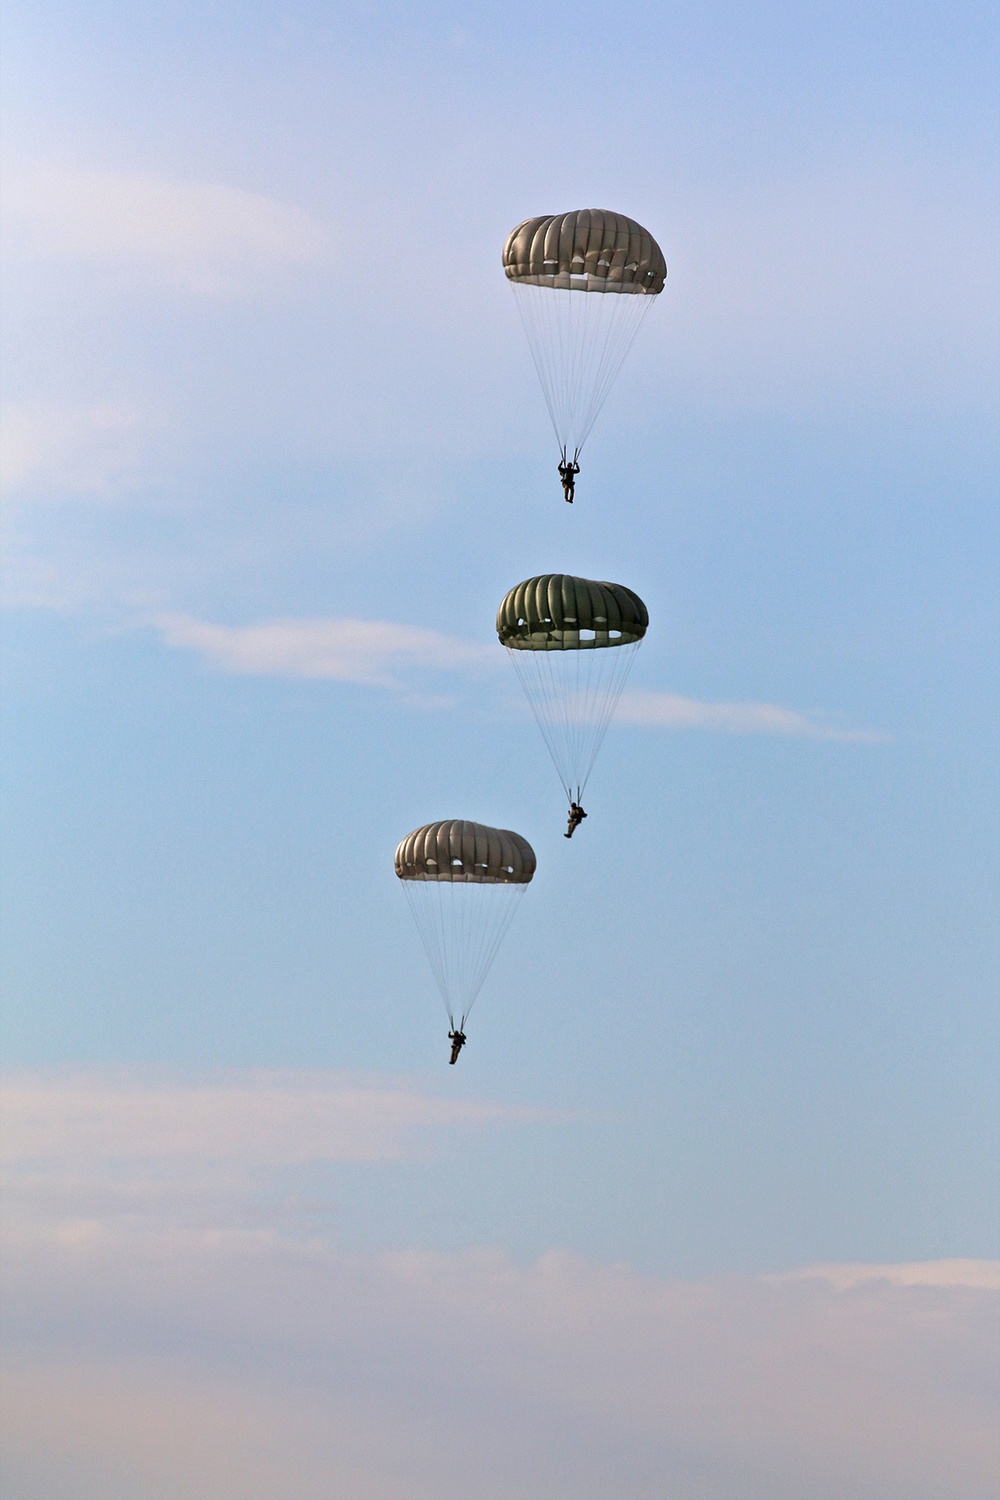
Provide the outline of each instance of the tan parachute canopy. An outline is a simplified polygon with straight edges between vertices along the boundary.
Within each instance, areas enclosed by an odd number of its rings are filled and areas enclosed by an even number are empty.
[[[628,217],[603,210],[588,209],[557,215],[536,216],[516,226],[503,247],[503,266],[525,331],[563,460],[578,463],[582,449],[644,319],[664,287],[667,267],[661,250],[647,230]],[[590,296],[590,292],[638,294]]]
[[[536,859],[530,844],[518,833],[464,820],[445,820],[428,824],[413,831],[400,842],[395,853],[395,872],[400,879],[406,881],[491,884],[528,884],[535,873]]]
[[[537,868],[534,850],[520,834],[464,820],[442,820],[418,828],[402,839],[395,852],[395,870],[413,915],[453,1031],[462,1031],[514,914]]]
[[[570,575],[539,575],[514,586],[504,598],[497,613],[496,626],[500,642],[514,651],[578,650],[627,645],[642,640],[649,623],[647,608],[637,594],[623,585],[594,581]]]
[[[631,218],[604,210],[586,209],[557,215],[538,216],[523,221],[509,235],[503,249],[503,262],[507,277],[513,282],[553,288],[602,292],[658,294],[664,286],[667,270],[663,253],[649,232]]]

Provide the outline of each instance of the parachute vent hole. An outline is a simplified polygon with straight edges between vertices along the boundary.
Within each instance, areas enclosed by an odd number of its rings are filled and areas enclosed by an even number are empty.
[[[579,636],[581,640],[596,640],[596,630],[584,628],[579,631]]]
[[[620,639],[622,635],[621,631],[612,629],[608,631],[609,639],[614,640]]]

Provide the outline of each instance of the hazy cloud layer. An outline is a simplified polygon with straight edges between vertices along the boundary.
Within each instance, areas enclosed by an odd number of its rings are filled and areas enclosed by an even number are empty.
[[[880,1500],[988,1500],[997,1484],[995,1384],[998,1294],[928,1267],[922,1284],[897,1284],[893,1267],[872,1267],[847,1290],[838,1290],[829,1270],[774,1284],[751,1276],[679,1282],[553,1250],[527,1267],[494,1250],[348,1255],[319,1240],[299,1246],[262,1232],[121,1235],[95,1230],[58,1233],[7,1253],[4,1457],[10,1494],[44,1494],[47,1500],[173,1500],[199,1493],[223,1500],[309,1500],[314,1497],[531,1500],[660,1500],[665,1493],[689,1500],[841,1500],[848,1495],[878,1495]]]
[[[820,1278],[842,1292],[872,1281],[886,1281],[896,1286],[955,1288],[963,1287],[1000,1293],[1000,1261],[969,1259],[947,1259],[928,1262],[913,1262],[884,1266],[866,1264],[816,1265],[767,1279],[775,1285]]]
[[[152,597],[183,609],[193,553],[202,572],[223,581],[233,563],[232,531],[212,529],[230,486],[256,476],[352,473],[326,504],[330,552],[447,506],[455,467],[550,454],[540,390],[498,265],[501,236],[522,210],[514,201],[504,219],[481,174],[442,182],[436,158],[407,153],[387,164],[372,137],[346,199],[330,197],[327,157],[295,168],[301,207],[282,201],[288,173],[247,159],[240,175],[261,190],[110,166],[16,165],[8,171],[5,203],[12,452],[7,493],[48,504],[86,494],[144,497],[158,485],[161,504],[185,512],[183,538],[169,525],[126,539],[116,530],[82,537],[50,525],[44,513],[26,515],[6,551],[10,602],[100,608]],[[995,211],[974,170],[936,160],[825,160],[733,186],[717,161],[650,201],[647,171],[621,189],[641,193],[671,266],[666,292],[638,342],[593,441],[627,427],[639,452],[650,451],[676,422],[824,414],[926,412],[932,420],[983,407],[996,385]],[[285,501],[271,508],[238,530],[239,545],[267,567],[297,551]],[[399,274],[400,245],[431,244],[443,220],[452,226],[455,274],[424,278]],[[344,201],[369,228],[360,275],[355,240],[343,228]],[[467,125],[486,153],[496,149],[495,114]],[[156,443],[129,416],[155,411]]]
[[[266,195],[223,184],[169,179],[149,173],[107,169],[71,170],[45,165],[9,169],[4,179],[3,214],[15,246],[42,260],[106,261],[139,269],[153,278],[200,294],[227,295],[251,290],[263,274],[279,266],[314,260],[322,251],[324,237],[317,223],[303,212]]]
[[[158,1081],[125,1072],[75,1072],[63,1075],[22,1075],[8,1079],[3,1085],[3,1128],[0,1157],[7,1164],[69,1155],[94,1160],[203,1155],[208,1144],[210,1157],[274,1164],[314,1159],[372,1161],[405,1154],[413,1130],[430,1126],[477,1126],[493,1121],[533,1117],[531,1111],[481,1101],[429,1096],[410,1082],[362,1080],[333,1072],[257,1071],[225,1075],[211,1082]]]
[[[812,404],[821,393],[858,396],[863,388],[887,406],[915,397],[943,403],[983,399],[996,377],[995,327],[998,314],[998,282],[992,245],[997,232],[996,203],[974,171],[943,173],[937,160],[895,162],[875,157],[850,165],[831,158],[811,163],[808,175],[759,181],[748,191],[682,197],[679,218],[669,224],[671,289],[669,346],[674,368],[686,370],[700,392],[757,409]]]
[[[434,1098],[410,1082],[376,1083],[309,1073],[256,1073],[188,1083],[122,1074],[69,1073],[12,1079],[6,1094],[4,1139],[13,1181],[5,1196],[3,1492],[59,1500],[181,1500],[196,1494],[219,1500],[419,1500],[508,1500],[512,1494],[535,1500],[660,1500],[665,1493],[688,1500],[838,1500],[863,1493],[884,1500],[987,1500],[997,1485],[995,1382],[999,1267],[978,1261],[812,1267],[771,1277],[725,1276],[685,1282],[554,1250],[525,1266],[501,1251],[347,1253],[329,1238],[276,1229],[274,1215],[249,1213],[234,1227],[226,1170],[286,1169],[312,1156],[372,1163],[410,1148],[413,1132],[429,1125],[462,1129],[526,1118],[528,1112],[481,1101]],[[165,1163],[201,1202],[198,1220],[140,1190]]]
[[[0,421],[0,487],[7,496],[40,494],[61,499],[82,497],[103,498],[125,496],[151,477],[147,451],[152,422],[147,414],[126,403],[110,401],[91,406],[64,406],[41,402],[5,406]]]
[[[253,1195],[277,1169],[308,1163],[382,1162],[425,1153],[436,1134],[544,1119],[546,1112],[476,1099],[447,1098],[425,1092],[414,1081],[373,1080],[320,1071],[253,1071],[188,1082],[120,1071],[88,1072],[76,1070],[55,1075],[25,1074],[8,1079],[3,1087],[0,1150],[6,1181],[7,1234],[25,1235],[31,1225],[69,1223],[97,1227],[103,1215],[125,1213],[161,1227],[182,1211],[186,1222],[228,1222],[237,1210],[244,1219]]]

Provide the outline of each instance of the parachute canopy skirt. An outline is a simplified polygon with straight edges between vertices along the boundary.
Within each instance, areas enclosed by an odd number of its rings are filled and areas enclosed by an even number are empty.
[[[603,210],[587,209],[556,215],[537,216],[524,221],[511,232],[503,248],[503,266],[515,296],[562,455],[576,460],[654,298],[663,290],[667,269],[662,251],[648,231],[629,217]]]
[[[508,591],[498,610],[496,625],[499,641],[506,646],[569,800],[579,802],[649,622],[647,607],[634,591],[622,585],[554,573],[528,579]]]
[[[522,897],[536,870],[536,857],[529,843],[518,833],[464,820],[446,820],[424,825],[405,836],[395,852],[395,871],[406,895],[453,1030],[462,1030]]]

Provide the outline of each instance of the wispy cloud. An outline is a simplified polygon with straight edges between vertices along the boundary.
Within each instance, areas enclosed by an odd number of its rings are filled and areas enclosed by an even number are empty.
[[[142,478],[149,435],[154,423],[133,404],[111,401],[93,405],[61,405],[45,402],[10,404],[0,414],[0,487],[7,496],[86,497],[106,498],[130,492]]]
[[[169,179],[149,173],[108,170],[69,170],[47,165],[12,168],[5,174],[2,204],[14,250],[20,243],[42,260],[102,261],[139,268],[158,279],[203,294],[228,294],[248,290],[262,273],[282,265],[295,265],[318,258],[325,240],[317,222],[300,210],[265,195],[222,184]]]
[[[888,1265],[860,1263],[856,1264],[831,1264],[808,1267],[768,1279],[776,1285],[805,1280],[822,1280],[842,1292],[874,1282],[886,1282],[894,1286],[909,1287],[964,1288],[1000,1292],[1000,1261],[962,1258],[924,1262],[910,1262]]]
[[[199,1222],[226,1222],[246,1211],[265,1174],[302,1164],[384,1162],[424,1153],[435,1132],[469,1131],[551,1117],[547,1112],[480,1099],[454,1099],[427,1092],[411,1080],[371,1079],[320,1071],[251,1071],[192,1081],[157,1078],[139,1072],[74,1070],[57,1074],[24,1074],[9,1078],[3,1086],[0,1155],[4,1167],[7,1233],[21,1234],[43,1223],[97,1224],[109,1212],[143,1216],[146,1224],[168,1222],[182,1204],[189,1216],[197,1199]]]
[[[424,1093],[411,1082],[380,1081],[321,1071],[257,1071],[227,1074],[212,1081],[159,1080],[134,1073],[110,1071],[12,1075],[3,1083],[3,1127],[0,1156],[9,1170],[27,1162],[86,1157],[98,1162],[197,1156],[278,1164],[312,1160],[375,1161],[404,1155],[411,1149],[413,1132],[428,1127],[477,1127],[491,1122],[533,1117],[530,1111],[479,1100],[445,1098]]]
[[[753,701],[721,702],[702,701],[674,694],[650,691],[633,691],[624,694],[617,710],[617,719],[622,723],[651,728],[696,729],[734,734],[761,734],[799,737],[848,743],[882,743],[891,738],[883,732],[869,729],[841,729],[825,723],[820,717],[779,705]]]
[[[240,674],[326,679],[387,687],[400,686],[398,672],[405,667],[444,670],[490,667],[496,653],[487,648],[425,628],[383,621],[327,618],[270,620],[255,625],[236,627],[207,623],[182,615],[163,615],[155,621],[167,645],[198,650],[214,668]]]
[[[403,686],[399,673],[406,669],[484,673],[495,668],[502,655],[495,649],[424,628],[385,621],[326,618],[270,620],[247,626],[218,625],[183,615],[162,615],[154,623],[169,646],[198,650],[213,667],[230,673],[323,679],[394,688]],[[663,729],[696,729],[733,734],[764,734],[853,743],[881,743],[890,737],[877,730],[836,728],[817,715],[762,702],[709,702],[652,690],[624,693],[615,716],[620,724]],[[415,704],[425,701],[418,695],[410,697]]]

